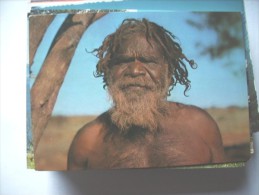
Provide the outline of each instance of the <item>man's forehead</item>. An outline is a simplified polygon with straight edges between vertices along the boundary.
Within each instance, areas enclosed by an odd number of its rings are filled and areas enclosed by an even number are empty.
[[[134,33],[130,35],[121,39],[116,52],[118,56],[123,56],[142,57],[146,56],[162,57],[163,55],[163,53],[161,47],[151,38],[147,40],[147,38],[145,34],[143,33]]]

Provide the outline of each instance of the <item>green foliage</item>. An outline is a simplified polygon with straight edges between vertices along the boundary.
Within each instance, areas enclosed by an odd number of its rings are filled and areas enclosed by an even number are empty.
[[[33,148],[34,147],[30,146],[27,152],[27,168],[31,169],[35,169],[34,155]]]

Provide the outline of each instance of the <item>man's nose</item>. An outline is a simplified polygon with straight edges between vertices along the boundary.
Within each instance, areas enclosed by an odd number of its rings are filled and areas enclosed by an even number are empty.
[[[127,75],[129,75],[133,77],[141,76],[142,74],[142,76],[146,74],[146,73],[145,69],[143,65],[140,61],[136,60],[135,61],[129,64],[127,70]]]

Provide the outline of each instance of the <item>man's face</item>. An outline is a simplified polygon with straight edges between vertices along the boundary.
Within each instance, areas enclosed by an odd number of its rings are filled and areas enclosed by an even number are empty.
[[[127,38],[121,40],[120,44],[117,49],[115,55],[111,60],[109,73],[107,76],[108,90],[113,100],[114,106],[110,111],[112,120],[119,128],[124,133],[128,132],[133,127],[140,127],[154,132],[158,127],[159,119],[168,114],[168,107],[166,99],[170,79],[168,71],[168,64],[164,61],[162,52],[158,46],[151,40],[148,43],[145,36],[143,33],[134,33]]]
[[[134,33],[127,38],[122,40],[111,62],[110,69],[111,70],[109,75],[111,83],[115,83],[116,81],[120,80],[121,84],[120,87],[122,91],[127,92],[140,94],[144,94],[148,90],[154,90],[163,89],[167,94],[167,89],[164,88],[168,86],[169,77],[168,70],[168,65],[163,58],[163,54],[161,50],[153,40],[147,41],[145,35],[142,33]]]

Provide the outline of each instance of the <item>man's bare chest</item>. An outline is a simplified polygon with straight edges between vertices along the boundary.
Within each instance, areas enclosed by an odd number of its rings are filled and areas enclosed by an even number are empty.
[[[193,136],[175,135],[163,135],[163,134],[150,139],[145,139],[145,138],[133,140],[132,139],[122,138],[108,139],[104,141],[98,149],[98,152],[94,153],[89,159],[88,164],[90,167],[111,168],[136,168],[159,167],[170,167],[209,163],[211,159],[210,156],[210,151],[206,144],[201,140],[197,137]]]

